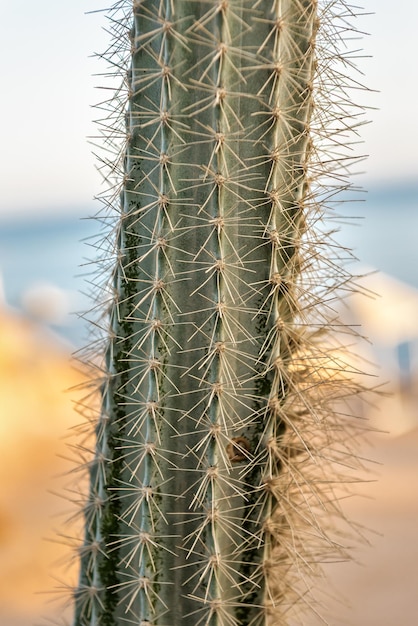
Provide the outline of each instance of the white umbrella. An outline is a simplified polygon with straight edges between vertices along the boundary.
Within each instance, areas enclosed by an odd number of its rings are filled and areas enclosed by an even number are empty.
[[[349,302],[351,312],[356,323],[361,325],[362,331],[372,342],[380,358],[381,380],[389,383],[386,389],[390,395],[382,397],[375,410],[370,410],[369,419],[377,428],[396,436],[418,427],[418,396],[410,353],[411,344],[418,340],[418,290],[410,285],[384,273],[370,271],[359,282],[359,293],[354,294]]]
[[[355,316],[361,324],[366,335],[376,342],[386,346],[396,346],[404,342],[412,341],[418,338],[418,289],[393,277],[380,272],[365,275],[359,282],[363,292],[355,293],[350,300],[350,306]]]

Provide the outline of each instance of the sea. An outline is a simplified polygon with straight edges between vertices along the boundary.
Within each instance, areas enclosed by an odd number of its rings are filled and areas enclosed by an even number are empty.
[[[97,254],[93,243],[102,226],[94,219],[82,219],[86,212],[75,209],[62,215],[52,214],[24,217],[14,217],[3,213],[0,218],[0,290],[5,305],[30,316],[42,317],[42,301],[55,300],[56,315],[44,316],[43,322],[49,325],[54,332],[61,336],[76,349],[82,347],[88,336],[88,327],[84,314],[93,305],[89,295],[94,277],[94,268],[91,264]],[[403,184],[374,186],[354,199],[352,194],[334,208],[337,216],[325,224],[339,229],[334,238],[343,246],[352,250],[357,260],[350,268],[353,273],[361,272],[361,267],[374,268],[392,276],[418,289],[418,181]]]

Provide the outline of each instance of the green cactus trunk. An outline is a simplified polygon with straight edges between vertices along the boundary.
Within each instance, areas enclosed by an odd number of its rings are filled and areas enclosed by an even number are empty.
[[[145,0],[132,3],[121,1],[114,8],[127,14],[117,22],[117,29],[130,33],[131,57],[127,74],[126,136],[114,270],[111,287],[110,336],[105,357],[102,412],[96,427],[96,456],[90,470],[91,492],[85,508],[86,530],[82,551],[80,583],[75,593],[75,626],[179,626],[185,624],[208,626],[250,626],[287,623],[288,607],[297,601],[299,564],[308,563],[321,553],[320,542],[330,546],[312,510],[320,500],[308,470],[323,454],[322,443],[316,444],[326,401],[320,389],[321,365],[313,361],[315,333],[308,335],[306,318],[319,293],[309,276],[317,251],[312,249],[309,222],[315,220],[310,167],[314,161],[311,125],[315,109],[316,38],[319,13],[316,0],[195,0]]]

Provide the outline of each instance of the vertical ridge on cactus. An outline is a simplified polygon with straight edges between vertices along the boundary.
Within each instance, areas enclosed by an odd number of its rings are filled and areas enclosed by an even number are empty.
[[[350,291],[350,273],[324,250],[331,241],[322,224],[327,200],[348,183],[350,137],[361,122],[347,97],[348,83],[334,66],[343,61],[338,42],[352,11],[344,1],[290,0],[140,0],[120,0],[107,12],[114,41],[104,56],[124,83],[102,107],[106,118],[99,122],[108,154],[100,158],[111,186],[103,202],[116,216],[113,238],[105,238],[102,264],[108,275],[109,258],[115,261],[98,301],[106,334],[100,385],[102,402],[100,415],[95,421],[95,453],[89,466],[90,492],[84,507],[85,529],[80,562],[80,581],[74,592],[75,626],[173,626],[185,623],[206,626],[246,626],[287,624],[298,609],[315,608],[310,579],[322,561],[346,556],[345,548],[327,531],[327,521],[342,516],[333,489],[347,464],[355,465],[349,433],[354,428],[344,406],[347,397],[361,393],[361,384],[346,377],[347,366],[333,350],[338,343],[338,321],[331,307],[341,288]]]

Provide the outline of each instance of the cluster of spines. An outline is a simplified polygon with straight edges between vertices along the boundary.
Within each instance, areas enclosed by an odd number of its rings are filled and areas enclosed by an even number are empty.
[[[85,510],[86,530],[83,546],[80,583],[76,591],[76,626],[110,626],[127,622],[159,626],[171,623],[170,584],[179,593],[178,580],[182,580],[188,599],[186,618],[205,626],[239,626],[262,623],[284,624],[289,606],[304,594],[292,571],[311,567],[328,550],[340,550],[326,535],[316,517],[323,480],[310,470],[318,464],[328,465],[327,432],[343,430],[328,411],[329,365],[316,338],[325,323],[311,311],[333,285],[331,280],[315,284],[318,249],[308,222],[317,220],[312,191],[316,177],[312,124],[321,125],[322,110],[312,95],[318,60],[314,52],[318,24],[316,0],[276,1],[240,8],[234,0],[215,2],[214,6],[195,2],[197,19],[183,12],[182,2],[134,2],[133,29],[128,12],[115,26],[117,35],[129,33],[132,57],[127,74],[127,105],[120,108],[128,131],[118,164],[121,182],[121,213],[116,236],[116,265],[111,282],[110,339],[106,348],[102,411],[96,427],[96,458],[90,469],[91,491]],[[180,472],[186,476],[187,487],[177,493],[173,487]],[[182,60],[199,47],[203,50],[189,67]],[[174,298],[183,289],[195,310]],[[264,36],[253,44],[251,32],[260,24]],[[249,111],[241,116],[236,109],[239,99]],[[338,375],[331,381],[331,391],[342,382]],[[188,507],[178,519],[178,501]],[[176,576],[177,586],[171,579],[174,569],[187,572]],[[127,2],[120,2],[113,9],[125,11]],[[184,92],[186,105],[182,110],[179,92]],[[116,205],[115,194],[109,195],[109,206]],[[338,269],[340,283],[348,278]],[[307,283],[303,270],[314,278]]]

